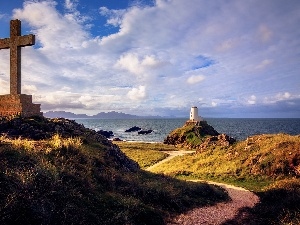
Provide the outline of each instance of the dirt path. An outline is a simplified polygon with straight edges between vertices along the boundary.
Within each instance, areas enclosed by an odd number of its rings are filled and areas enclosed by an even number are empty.
[[[167,224],[170,225],[219,225],[223,223],[228,220],[233,219],[236,214],[237,214],[239,209],[245,207],[254,207],[259,201],[259,197],[253,193],[247,190],[242,188],[229,185],[212,182],[207,182],[209,183],[217,185],[222,187],[227,190],[229,195],[232,200],[228,202],[220,203],[208,207],[196,208],[184,214],[178,216],[170,223]]]
[[[220,186],[225,189],[228,193],[232,201],[217,204],[212,206],[204,207],[200,208],[196,208],[186,213],[180,215],[173,219],[173,221],[167,224],[169,225],[219,225],[223,223],[228,220],[233,219],[235,215],[237,215],[239,209],[246,207],[254,207],[259,201],[259,197],[253,193],[247,190],[242,188],[220,183],[212,182],[206,182],[208,183]],[[175,157],[179,155],[185,155],[183,154],[193,153],[193,151],[176,151],[172,152],[165,152],[170,154],[167,158],[146,169],[149,171],[156,166],[170,160]],[[206,181],[200,180],[191,180],[197,182],[204,182]]]

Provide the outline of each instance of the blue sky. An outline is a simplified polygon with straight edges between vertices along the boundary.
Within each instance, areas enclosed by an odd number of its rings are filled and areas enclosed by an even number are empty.
[[[33,102],[42,104],[42,111],[61,110],[92,115],[102,112],[116,111],[139,115],[151,115],[188,117],[191,106],[198,106],[200,115],[204,117],[300,117],[300,0],[264,0],[230,1],[216,0],[212,1],[202,0],[101,0],[95,1],[75,0],[0,1],[0,38],[9,37],[9,20],[17,18],[22,21],[22,35],[31,33],[36,35],[36,46],[22,48],[22,93],[33,95]],[[0,50],[0,94],[9,94],[9,50]]]

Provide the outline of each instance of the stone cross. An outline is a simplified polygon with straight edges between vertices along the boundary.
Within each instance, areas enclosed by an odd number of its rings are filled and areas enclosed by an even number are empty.
[[[21,21],[16,19],[17,20],[11,20],[10,23],[10,38],[8,38],[0,39],[0,49],[6,49],[10,48],[10,94],[12,95],[16,95],[21,94],[21,47],[30,46],[35,44],[35,35],[32,34],[21,36]]]

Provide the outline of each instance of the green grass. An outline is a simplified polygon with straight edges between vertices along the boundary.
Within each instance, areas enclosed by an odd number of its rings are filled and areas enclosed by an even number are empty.
[[[126,155],[133,160],[137,162],[142,169],[144,169],[155,164],[156,163],[168,157],[168,154],[161,151],[177,151],[178,149],[172,146],[161,144],[163,143],[151,143],[129,142],[115,142]]]
[[[275,135],[258,135],[250,137],[246,141],[241,141],[229,147],[212,147],[203,152],[176,157],[171,160],[159,165],[151,170],[152,172],[164,174],[184,180],[195,179],[207,180],[221,182],[236,185],[256,192],[259,196],[261,201],[252,209],[242,209],[238,215],[232,220],[224,224],[290,224],[300,224],[300,136],[294,136],[283,134],[277,134]]]
[[[25,139],[10,139],[6,137],[0,138],[0,224],[107,224],[137,224],[165,224],[167,220],[175,215],[182,213],[194,207],[199,207],[209,205],[228,200],[227,194],[220,188],[203,183],[186,182],[162,175],[154,174],[140,170],[134,172],[128,170],[121,160],[121,153],[111,154],[110,150],[112,146],[83,137],[69,138],[63,138],[58,135],[46,140],[36,141]]]
[[[229,147],[212,147],[203,152],[192,155],[179,156],[165,163],[153,168],[153,172],[166,174],[175,177],[179,177],[187,179],[205,179],[217,181],[225,181],[229,183],[234,183],[253,190],[260,190],[276,180],[289,176],[295,176],[299,174],[300,164],[300,140],[299,136],[293,136],[282,134],[277,135],[260,135],[251,137],[244,141],[239,142]]]
[[[121,148],[123,149],[140,150],[144,150],[163,151],[172,151],[185,150],[187,149],[180,148],[180,149],[172,145],[168,145],[161,143],[154,143],[136,142],[122,142],[118,141],[113,143],[116,144]]]
[[[158,151],[150,150],[138,150],[126,149],[122,149],[122,150],[128,157],[137,162],[142,169],[144,169],[168,157],[168,155],[169,154]]]

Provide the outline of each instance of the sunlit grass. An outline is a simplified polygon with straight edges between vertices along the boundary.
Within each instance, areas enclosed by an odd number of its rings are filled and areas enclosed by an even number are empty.
[[[144,169],[155,164],[156,163],[164,159],[170,155],[166,153],[165,152],[169,151],[173,151],[184,150],[186,149],[179,149],[173,146],[168,145],[160,143],[153,143],[133,142],[115,142],[126,155],[130,158],[138,163],[142,169]]]
[[[131,142],[119,141],[113,142],[124,149],[130,149],[134,150],[135,149],[142,150],[146,150],[165,151],[175,151],[182,150],[186,150],[188,149],[178,148],[172,145],[168,145],[161,143],[154,143],[136,142]]]
[[[256,220],[261,222],[257,224],[270,224],[293,225],[300,224],[300,159],[300,135],[294,136],[284,134],[278,134],[274,135],[258,135],[250,137],[244,141],[241,141],[230,147],[213,147],[201,153],[178,156],[169,161],[155,167],[150,171],[161,174],[162,173],[174,177],[186,180],[193,179],[217,181],[243,187],[257,192],[260,197],[260,203],[251,210],[250,209],[248,216],[235,217],[236,221],[242,221],[238,224],[247,224],[251,221]],[[144,143],[142,148],[147,149],[147,148]],[[163,152],[163,145],[161,150]],[[138,160],[143,161],[143,159]]]
[[[60,135],[56,134],[46,143],[52,148],[55,149],[59,149],[63,147],[68,148],[77,148],[81,146],[83,142],[82,142],[81,138],[78,137],[62,138]]]
[[[300,137],[283,134],[275,135],[259,135],[251,137],[232,146],[228,147],[213,147],[203,152],[192,155],[179,156],[152,169],[152,171],[186,179],[206,179],[218,181],[224,181],[237,184],[250,189],[257,190],[267,186],[274,181],[282,178],[286,176],[294,176],[299,175],[299,169],[300,165],[297,163],[300,159]]]
[[[181,213],[194,207],[200,207],[228,200],[227,194],[220,188],[201,183],[190,183],[164,176],[150,173],[140,170],[133,172],[125,168],[122,161],[120,152],[116,154],[110,154],[109,147],[100,142],[91,140],[83,142],[81,138],[64,138],[55,134],[52,138],[38,141],[20,138],[10,139],[4,136],[0,137],[0,187],[0,210],[0,220],[0,224],[58,224],[67,220],[69,224],[77,224],[79,220],[87,224],[148,224],[163,225],[165,220],[171,215]],[[149,152],[164,155],[165,153],[155,150],[148,150]],[[155,144],[150,148],[163,150]]]

